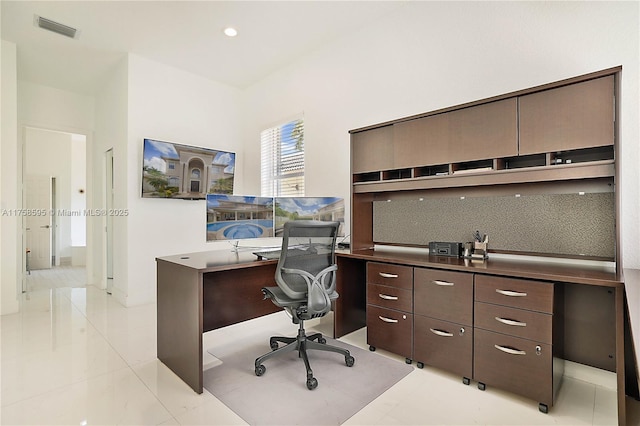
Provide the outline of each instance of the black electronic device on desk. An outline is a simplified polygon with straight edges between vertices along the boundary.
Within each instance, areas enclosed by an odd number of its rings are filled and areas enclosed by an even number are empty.
[[[456,242],[429,242],[429,255],[440,256],[460,257],[462,254],[462,249],[463,247],[462,243]]]

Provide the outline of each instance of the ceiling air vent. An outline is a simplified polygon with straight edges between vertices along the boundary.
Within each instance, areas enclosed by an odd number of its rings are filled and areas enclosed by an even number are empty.
[[[78,35],[78,30],[74,28],[68,26],[48,19],[37,15],[35,15],[35,23],[37,27],[48,30],[67,37],[74,38]]]

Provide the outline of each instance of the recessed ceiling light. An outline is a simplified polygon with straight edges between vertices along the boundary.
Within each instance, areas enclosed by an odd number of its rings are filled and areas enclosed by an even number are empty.
[[[233,37],[237,36],[238,33],[236,29],[232,27],[228,27],[223,30],[223,31],[225,35],[229,37]]]

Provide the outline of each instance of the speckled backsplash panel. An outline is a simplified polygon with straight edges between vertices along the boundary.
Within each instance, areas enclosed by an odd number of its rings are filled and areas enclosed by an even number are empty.
[[[374,239],[375,243],[391,243],[427,246],[430,241],[462,242],[471,241],[476,230],[489,236],[489,250],[496,250],[615,258],[615,202],[613,193],[593,193],[584,195],[574,194],[555,194],[467,198],[426,198],[422,201],[410,200],[375,201],[373,205]]]

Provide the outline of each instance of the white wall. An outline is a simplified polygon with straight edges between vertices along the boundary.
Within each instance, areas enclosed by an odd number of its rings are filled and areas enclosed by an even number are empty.
[[[638,2],[410,2],[395,12],[347,37],[308,55],[293,65],[274,74],[243,92],[243,135],[245,158],[244,178],[249,192],[259,191],[259,132],[269,124],[301,111],[305,114],[306,184],[308,195],[337,195],[349,199],[349,137],[348,130],[514,91],[620,65],[623,65],[621,111],[622,181],[618,189],[622,192],[622,236],[625,267],[640,268],[637,245],[640,235],[638,215],[639,207],[638,141],[639,91]]]
[[[156,288],[155,258],[180,253],[209,250],[217,244],[206,243],[206,204],[204,200],[194,201],[141,198],[142,158],[143,138],[149,138],[171,142],[236,152],[238,160],[236,167],[241,166],[245,153],[237,148],[242,146],[239,133],[241,127],[238,90],[135,55],[128,55],[128,136],[126,180],[128,218],[127,249],[127,290],[125,305],[133,305],[154,301]],[[235,192],[242,194],[244,177],[238,172],[235,182]]]
[[[1,40],[0,69],[0,135],[1,139],[0,152],[0,210],[18,209],[22,206],[21,197],[15,182],[16,176],[20,176],[21,170],[18,159],[17,115],[16,107],[17,101],[17,71],[16,44]],[[19,277],[22,264],[22,257],[20,253],[22,245],[18,217],[7,214],[0,216],[0,315],[18,312]]]
[[[114,165],[114,208],[126,209],[127,203],[127,163],[128,150],[127,146],[128,106],[128,62],[125,56],[107,80],[101,86],[102,90],[96,95],[95,136],[94,144],[89,154],[94,176],[93,184],[89,186],[95,206],[100,209],[106,209],[106,161],[105,154],[109,149],[113,149]],[[113,224],[113,236],[115,248],[113,252],[113,293],[123,304],[127,293],[127,279],[126,272],[128,252],[127,220],[115,220]],[[95,264],[93,280],[102,288],[106,288],[106,240],[105,236],[106,218],[90,218],[88,238],[93,241],[88,257]]]
[[[70,209],[75,212],[86,211],[86,194],[87,184],[86,180],[87,162],[86,137],[83,135],[71,134],[71,164]],[[85,214],[78,216],[72,216],[71,220],[70,241],[72,247],[81,247],[86,246],[86,237],[87,231]]]

